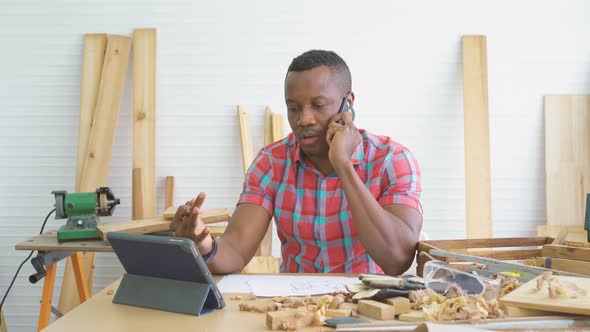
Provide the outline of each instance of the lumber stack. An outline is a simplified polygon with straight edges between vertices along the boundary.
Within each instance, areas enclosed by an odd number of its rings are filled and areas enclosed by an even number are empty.
[[[541,256],[535,258],[534,262],[536,266],[543,267],[560,271],[575,273],[590,276],[590,243],[586,242],[576,242],[566,241],[563,245],[557,244],[549,244],[543,245]]]
[[[133,38],[126,36],[109,35],[105,33],[84,35],[84,44],[80,107],[79,136],[75,188],[77,192],[93,192],[99,187],[107,185],[112,149],[127,72],[131,54],[131,45],[134,44],[133,53],[133,167],[132,171],[133,187],[133,219],[155,217],[155,114],[156,74],[156,29],[136,29]],[[58,309],[65,314],[79,304],[79,297],[71,262],[68,258],[59,301]],[[81,267],[87,278],[88,292],[92,292],[94,269],[94,253],[81,253]]]

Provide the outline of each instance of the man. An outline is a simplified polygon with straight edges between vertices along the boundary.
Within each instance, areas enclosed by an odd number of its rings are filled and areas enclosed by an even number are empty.
[[[356,128],[350,112],[337,113],[344,96],[352,106],[355,97],[351,87],[351,76],[348,66],[335,52],[314,50],[303,53],[294,59],[289,67],[285,80],[285,97],[292,134],[262,149],[247,172],[242,194],[225,232],[221,237],[214,240],[198,215],[205,198],[204,193],[179,208],[171,224],[175,236],[193,239],[213,273],[229,273],[241,271],[253,256],[263,238],[273,215],[282,245],[281,272],[326,272],[402,274],[412,263],[422,223],[420,172],[416,161],[408,149],[385,136],[377,136]]]

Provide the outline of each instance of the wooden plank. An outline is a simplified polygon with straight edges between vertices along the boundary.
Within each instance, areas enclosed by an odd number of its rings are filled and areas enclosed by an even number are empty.
[[[108,42],[95,111],[92,130],[89,141],[85,163],[80,185],[80,192],[95,191],[98,187],[107,185],[108,172],[115,132],[129,59],[131,41],[129,37],[109,35]]]
[[[458,249],[448,250],[451,252],[470,255],[475,256],[492,258],[502,260],[516,260],[529,259],[540,255],[542,251],[540,247],[535,249],[506,250],[474,250]],[[449,262],[455,261],[451,259],[446,260]]]
[[[545,109],[545,155],[547,224],[553,226],[562,226],[583,225],[585,213],[586,193],[590,192],[590,95],[553,95],[544,97]]]
[[[3,312],[0,309],[0,332],[7,332],[7,329],[6,324],[7,326]]]
[[[277,141],[285,137],[284,128],[284,120],[282,115],[280,114],[273,113],[272,116],[272,136],[273,142]]]
[[[590,248],[590,243],[586,242],[567,241],[566,241],[565,244],[565,245],[569,246],[578,247]]]
[[[242,153],[243,169],[245,175],[252,162],[254,158],[253,153],[252,136],[249,124],[249,119],[248,115],[240,105],[237,106],[237,111],[240,130],[240,136]]]
[[[421,244],[424,244],[429,246],[447,250],[454,249],[487,248],[514,247],[525,247],[540,246],[551,243],[554,239],[552,238],[541,236],[539,237],[515,237],[501,238],[479,239],[448,240],[434,240],[420,241]]]
[[[174,206],[174,176],[168,176],[166,177],[165,188],[165,206],[164,204],[165,209],[167,209]]]
[[[110,232],[123,232],[131,234],[147,234],[156,232],[160,232],[169,230],[170,221],[163,219],[165,218],[159,217],[161,218],[144,219],[140,220],[134,220],[126,222],[113,223],[109,224],[102,224],[98,226],[97,230],[101,239],[106,240],[106,234]]]
[[[467,232],[467,238],[492,238],[491,178],[490,161],[488,100],[487,67],[487,55],[486,36],[463,36],[464,117],[465,157]]]
[[[144,201],[143,196],[144,198],[144,191],[142,177],[142,168],[134,168],[132,171],[132,219],[135,220],[140,219],[144,219],[144,210],[143,205]]]
[[[137,219],[156,217],[156,157],[155,153],[156,143],[156,46],[157,33],[156,29],[138,29],[134,30],[133,47],[133,148],[132,167],[141,169],[141,179],[132,178],[134,187],[137,181],[141,181],[142,195],[142,212]]]
[[[562,228],[566,227],[568,232],[565,238],[566,242],[571,241],[586,242],[587,238],[587,234],[582,225],[567,226],[551,225],[542,225],[537,227],[537,235],[541,236],[545,236],[556,237],[559,233]]]
[[[587,305],[590,303],[590,278],[586,278],[562,276],[553,276],[554,280],[562,284],[567,283],[571,283],[580,289],[585,291],[585,294],[579,294],[574,298],[567,296],[564,297],[550,298],[547,289],[547,283],[541,287],[541,291],[535,291],[537,284],[537,279],[542,277],[541,276],[531,280],[520,287],[500,299],[500,303],[525,308],[574,314],[590,315],[590,306]]]
[[[268,105],[265,110],[265,114],[264,135],[264,145],[266,146],[274,142],[273,139],[272,117],[273,113],[269,106]]]
[[[80,184],[92,126],[100,81],[107,43],[107,35],[103,33],[101,34],[88,34],[84,35],[84,42],[81,89],[80,104],[79,129],[77,155],[76,178],[75,191],[80,192]]]
[[[516,307],[511,305],[505,305],[504,307],[504,311],[507,317],[525,317],[546,316],[550,316],[551,312],[539,310]]]
[[[92,130],[89,137],[87,152],[80,182],[79,191],[84,192],[95,191],[98,187],[107,185],[108,172],[115,132],[129,59],[131,44],[131,39],[123,36],[109,35],[96,103]],[[65,314],[80,303],[75,282],[75,278],[70,260],[68,259],[62,285],[58,310]],[[82,261],[83,270],[88,279],[88,287],[92,291],[94,274],[94,253],[83,253]]]
[[[224,208],[216,209],[205,210],[201,212],[201,217],[204,223],[207,224],[220,222],[227,221],[231,218],[232,212],[230,209]],[[168,220],[172,220],[178,208],[176,207],[171,207],[166,210],[163,216],[164,219]]]
[[[54,251],[78,251],[107,252],[111,252],[112,250],[109,243],[105,241],[94,240],[80,241],[68,241],[60,243],[57,240],[57,231],[53,230],[40,235],[37,235],[21,242],[15,245],[16,250]]]
[[[566,272],[576,273],[590,276],[590,262],[581,261],[577,260],[564,259],[548,257],[535,257],[535,265],[538,266]]]
[[[84,38],[83,62],[80,104],[79,135],[78,140],[75,188],[76,192],[82,192],[81,188],[83,173],[88,153],[88,148],[96,113],[96,108],[106,51],[107,45],[107,34],[86,34]],[[62,286],[62,291],[60,297],[59,308],[64,313],[70,310],[75,304],[77,298],[74,293],[78,291],[75,285],[75,276],[72,265],[72,261],[68,257],[66,264]],[[82,260],[87,279],[87,284],[92,285],[93,277],[94,255],[83,255]],[[69,300],[72,304],[66,304]]]
[[[563,245],[543,245],[542,255],[546,257],[559,258],[577,260],[586,261],[590,261],[590,248],[574,247],[567,246]]]

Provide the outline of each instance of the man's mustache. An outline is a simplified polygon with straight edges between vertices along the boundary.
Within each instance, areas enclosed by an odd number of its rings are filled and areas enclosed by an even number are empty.
[[[318,136],[322,135],[322,131],[317,129],[309,128],[303,128],[297,132],[297,137],[300,138],[301,138],[305,136]]]

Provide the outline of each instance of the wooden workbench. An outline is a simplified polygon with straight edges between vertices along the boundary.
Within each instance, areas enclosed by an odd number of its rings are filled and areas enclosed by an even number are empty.
[[[195,316],[111,303],[120,281],[117,280],[84,303],[50,325],[42,331],[51,332],[77,332],[82,330],[89,332],[168,331],[268,331],[266,324],[266,317],[265,313],[245,312],[240,312],[238,305],[245,301],[230,300],[235,294],[223,294],[226,304],[226,308],[201,316]],[[315,331],[326,330],[326,327],[311,327],[300,331]]]

